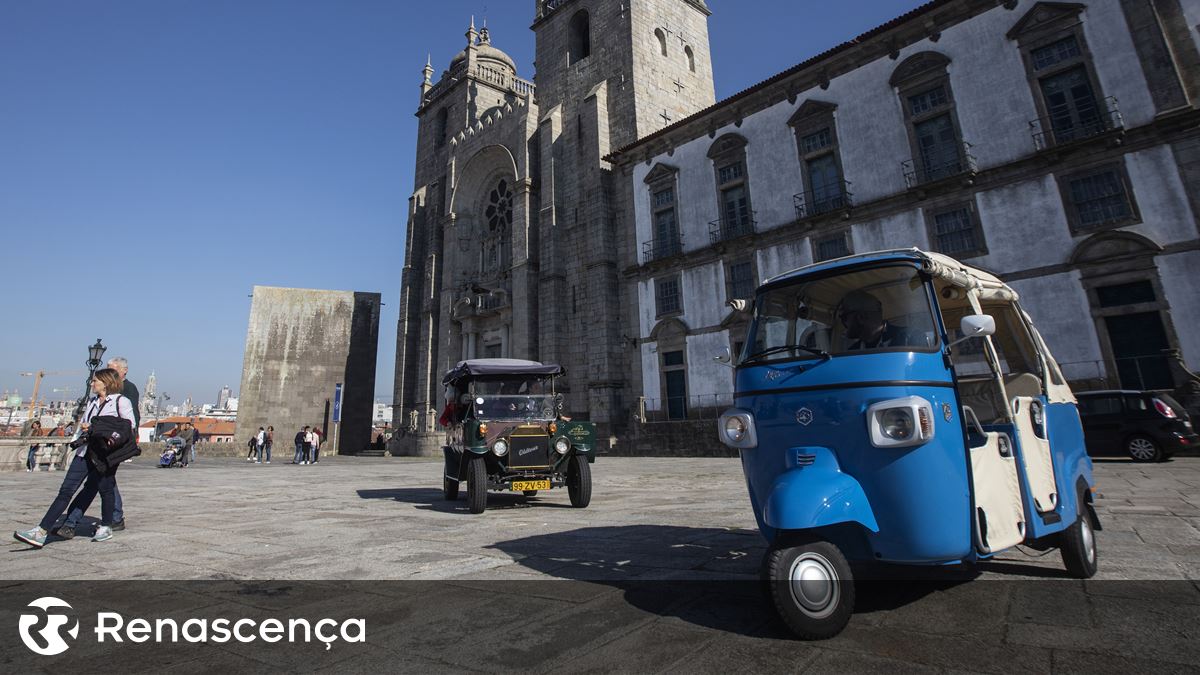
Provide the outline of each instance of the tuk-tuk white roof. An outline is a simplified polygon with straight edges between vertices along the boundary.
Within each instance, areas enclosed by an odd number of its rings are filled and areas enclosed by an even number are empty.
[[[833,269],[865,261],[912,260],[919,261],[926,272],[949,283],[968,289],[975,289],[983,299],[996,299],[1017,300],[1018,294],[997,277],[989,272],[967,265],[951,257],[940,253],[925,251],[915,248],[893,249],[857,254],[818,263],[793,270],[776,276],[765,283],[769,283],[796,275],[826,269]]]

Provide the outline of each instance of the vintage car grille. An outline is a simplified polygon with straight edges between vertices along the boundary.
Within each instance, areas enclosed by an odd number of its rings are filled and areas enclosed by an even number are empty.
[[[526,468],[541,468],[549,465],[550,453],[549,437],[545,435],[529,436],[514,435],[510,437],[509,469]]]

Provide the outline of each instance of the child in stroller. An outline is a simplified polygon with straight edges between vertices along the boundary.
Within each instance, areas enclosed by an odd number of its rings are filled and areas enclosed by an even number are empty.
[[[166,448],[160,458],[159,468],[170,468],[178,466],[182,466],[182,458],[185,444],[182,438],[173,437],[166,440]]]

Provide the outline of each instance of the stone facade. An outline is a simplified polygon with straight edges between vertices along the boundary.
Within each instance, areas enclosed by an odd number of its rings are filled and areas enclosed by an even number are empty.
[[[419,122],[415,188],[410,205],[398,331],[393,454],[432,454],[439,451],[443,436],[435,423],[442,404],[441,376],[460,359],[499,356],[562,363],[569,374],[558,383],[570,410],[597,423],[603,434],[618,435],[627,421],[628,353],[621,327],[619,252],[624,235],[619,226],[619,197],[606,154],[715,102],[707,35],[708,8],[699,0],[637,0],[621,3],[600,0],[537,2],[534,25],[538,71],[536,84],[519,78],[513,61],[493,45],[488,30],[468,29],[466,45],[435,84],[432,66],[427,65],[417,115]]]
[[[1187,268],[1200,263],[1197,150],[1200,145],[1200,101],[1195,86],[1197,3],[1177,0],[1095,0],[1076,4],[1023,1],[947,0],[934,2],[730,98],[715,107],[631,144],[610,156],[621,173],[631,242],[621,253],[630,334],[638,337],[631,378],[647,402],[648,417],[689,417],[729,402],[733,374],[711,356],[739,346],[746,319],[726,302],[776,274],[828,257],[910,246],[945,252],[996,273],[1015,287],[1075,387],[1178,388],[1189,386],[1184,368],[1200,369],[1200,298]],[[677,242],[660,247],[656,194],[666,186],[673,190]],[[719,186],[733,175],[745,199],[735,203]],[[687,404],[672,414],[664,400],[683,395]],[[686,382],[667,380],[672,369],[682,369]]]
[[[324,451],[334,452],[333,402],[336,383],[344,383],[338,454],[356,454],[370,444],[381,294],[255,286],[253,292],[240,390],[237,421],[237,439],[240,448],[261,427],[275,426],[275,451],[290,454],[294,434],[303,426],[321,426],[326,431]]]

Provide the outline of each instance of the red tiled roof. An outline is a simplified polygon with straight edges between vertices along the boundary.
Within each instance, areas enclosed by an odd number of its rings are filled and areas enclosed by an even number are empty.
[[[202,417],[175,416],[157,419],[157,424],[170,424],[177,425],[189,422],[194,424],[202,436],[233,436],[236,432],[236,422]],[[141,425],[143,427],[153,427],[156,423],[152,420]]]

